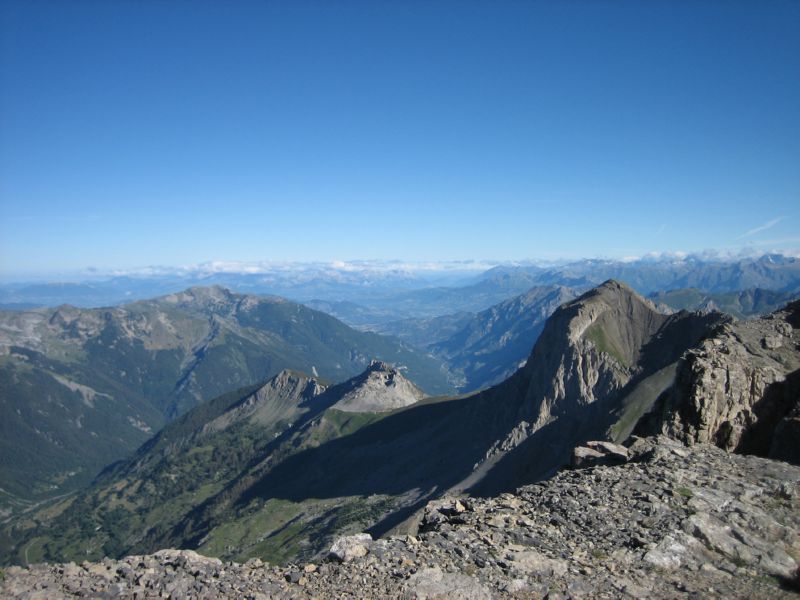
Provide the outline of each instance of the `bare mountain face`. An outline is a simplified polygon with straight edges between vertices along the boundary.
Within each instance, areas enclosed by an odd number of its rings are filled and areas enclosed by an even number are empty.
[[[171,547],[191,548],[215,556],[237,559],[258,556],[274,561],[319,556],[338,534],[367,530],[375,536],[391,532],[415,532],[425,504],[443,495],[467,493],[485,497],[545,478],[570,461],[575,447],[597,439],[624,442],[634,430],[656,429],[689,441],[711,441],[728,449],[769,453],[763,439],[782,440],[778,454],[796,429],[797,305],[764,319],[740,324],[719,313],[663,313],[622,283],[610,281],[558,308],[548,320],[525,366],[504,382],[483,392],[456,398],[430,398],[384,413],[386,392],[401,375],[379,365],[351,381],[324,389],[299,374],[296,384],[271,384],[278,389],[314,391],[277,393],[288,401],[261,423],[251,416],[252,392],[219,399],[190,411],[142,450],[132,464],[108,472],[97,487],[34,515],[39,524],[28,529],[22,524],[7,530],[5,560],[21,561],[20,548],[36,549],[39,558],[99,557]],[[359,412],[343,412],[336,404],[349,395],[359,398]],[[180,430],[183,443],[168,442]]]
[[[103,309],[81,309],[70,306],[26,311],[0,311],[0,452],[4,459],[0,466],[0,510],[15,511],[32,501],[62,494],[88,482],[103,466],[128,454],[177,415],[223,393],[264,380],[284,369],[298,369],[337,382],[362,371],[376,357],[405,367],[407,375],[430,394],[452,391],[439,361],[387,337],[353,330],[330,316],[279,298],[242,295],[214,287],[191,289],[152,300]]]
[[[710,337],[684,355],[674,385],[661,398],[650,420],[649,429],[662,432],[687,443],[711,443],[730,451],[762,455],[800,463],[800,450],[797,443],[800,390],[800,301],[796,301],[763,319],[726,323]],[[648,431],[644,423],[640,431]]]
[[[392,367],[379,361],[373,361],[363,374],[352,379],[348,384],[352,389],[343,393],[341,398],[333,407],[344,412],[367,413],[377,413],[390,411],[412,405],[425,397],[424,393]]]

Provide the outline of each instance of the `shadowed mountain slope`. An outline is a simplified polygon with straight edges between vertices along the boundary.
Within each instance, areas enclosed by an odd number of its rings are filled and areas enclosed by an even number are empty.
[[[439,361],[400,342],[376,334],[356,331],[330,316],[279,298],[241,295],[216,287],[191,289],[152,300],[107,309],[80,309],[70,306],[21,312],[0,311],[0,420],[3,434],[0,444],[0,507],[7,511],[19,510],[31,501],[59,495],[88,482],[101,467],[128,454],[175,416],[224,392],[261,381],[285,369],[299,369],[332,380],[342,380],[363,370],[375,358],[393,362],[429,394],[452,391]]]
[[[611,280],[557,309],[548,321],[525,366],[501,384],[483,392],[457,398],[429,398],[390,412],[341,412],[335,405],[358,388],[366,395],[384,393],[369,370],[355,379],[327,388],[300,375],[289,376],[276,390],[262,392],[265,404],[250,396],[216,400],[183,416],[131,462],[107,474],[94,490],[37,514],[31,528],[6,531],[12,541],[7,556],[19,556],[20,548],[33,548],[46,557],[99,556],[104,552],[152,551],[162,547],[184,547],[227,558],[264,557],[274,561],[312,557],[327,547],[334,535],[368,530],[374,534],[414,530],[414,516],[425,503],[442,495],[464,493],[487,496],[544,478],[569,461],[574,448],[592,439],[625,440],[635,428],[656,424],[679,431],[698,432],[713,414],[694,416],[691,405],[702,380],[685,387],[681,374],[692,364],[691,355],[709,345],[732,348],[737,341],[736,324],[722,314],[662,313],[623,284]],[[754,323],[759,332],[750,337],[763,347],[784,348],[784,370],[773,380],[790,382],[796,351],[794,308]],[[742,440],[762,420],[764,428],[794,430],[791,406],[781,403],[781,418],[771,420],[755,409],[742,423]],[[734,379],[715,404],[732,414],[750,380]],[[383,383],[403,377],[380,364],[372,365]],[[69,531],[68,543],[54,539],[54,532]],[[752,364],[752,349],[741,356],[742,365]],[[778,354],[772,353],[768,367],[778,369]],[[182,486],[176,495],[168,486],[174,481]],[[269,415],[269,419],[259,423],[256,414]],[[146,499],[156,490],[158,501]],[[754,407],[765,399],[753,398]]]

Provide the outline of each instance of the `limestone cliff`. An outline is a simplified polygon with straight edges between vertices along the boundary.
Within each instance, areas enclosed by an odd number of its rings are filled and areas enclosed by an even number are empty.
[[[768,455],[772,454],[784,459],[798,461],[796,446],[791,440],[796,430],[796,418],[789,413],[797,411],[800,394],[800,333],[797,328],[800,317],[800,302],[796,302],[762,319],[727,323],[717,329],[713,335],[685,354],[678,368],[675,385],[660,398],[658,408],[641,430],[659,431],[688,443],[713,443],[729,451]]]

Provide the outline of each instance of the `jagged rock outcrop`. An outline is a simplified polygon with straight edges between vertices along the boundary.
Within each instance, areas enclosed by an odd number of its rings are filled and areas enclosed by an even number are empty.
[[[243,564],[225,563],[186,551],[167,550],[152,555],[90,563],[7,568],[0,586],[0,596],[7,598],[61,598],[65,597],[300,598],[383,597],[402,598],[661,598],[716,597],[766,599],[793,597],[798,589],[797,567],[800,553],[800,467],[751,456],[730,455],[711,445],[686,446],[665,438],[638,439],[630,448],[631,460],[622,465],[563,471],[549,480],[495,498],[440,501],[427,505],[420,534],[365,542],[345,563],[336,557],[329,562],[270,566],[255,558]]]
[[[516,423],[505,438],[497,442],[487,453],[487,464],[520,446],[513,468],[523,480],[531,481],[570,461],[572,449],[588,440],[608,437],[620,442],[628,437],[639,418],[649,410],[660,394],[672,384],[675,365],[684,351],[693,346],[717,324],[727,318],[720,314],[679,313],[661,314],[654,305],[620,282],[610,280],[556,310],[548,321],[525,366],[515,376],[518,388],[522,389],[522,399]]]
[[[590,404],[608,401],[636,377],[646,372],[654,371],[672,362],[704,332],[715,319],[685,312],[669,315],[658,312],[653,304],[640,296],[624,284],[611,280],[558,309],[548,322],[525,368],[528,375],[527,397],[534,409],[534,429],[543,426],[558,416],[573,413]]]
[[[713,335],[685,354],[678,369],[675,385],[660,399],[655,411],[639,431],[659,431],[688,443],[712,443],[730,451],[770,455],[789,460],[798,461],[797,445],[789,440],[797,429],[796,412],[800,404],[800,333],[797,328],[800,317],[800,300],[762,319],[727,323],[717,329]]]
[[[375,413],[389,411],[408,406],[417,402],[426,396],[423,392],[401,374],[399,370],[381,361],[373,360],[368,368],[360,375],[347,382],[351,389],[343,392],[341,399],[334,405],[336,409],[347,412]]]

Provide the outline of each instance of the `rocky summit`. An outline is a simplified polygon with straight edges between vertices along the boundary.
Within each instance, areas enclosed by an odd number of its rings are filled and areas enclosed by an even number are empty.
[[[433,598],[735,598],[792,598],[799,590],[800,534],[800,467],[752,456],[733,455],[706,443],[688,446],[664,437],[636,438],[616,464],[560,471],[551,479],[491,498],[444,498],[427,504],[417,534],[373,540],[366,533],[337,539],[326,559],[315,563],[272,566],[255,559],[242,564],[204,557],[192,551],[166,550],[150,555],[90,563],[8,567],[0,584],[0,595],[5,598],[121,597],[132,598],[336,598],[359,597]]]
[[[346,384],[351,388],[343,392],[342,397],[333,407],[344,412],[376,413],[389,411],[411,405],[425,397],[424,393],[405,377],[395,368],[381,361],[373,360],[367,370],[359,376],[352,379]]]

